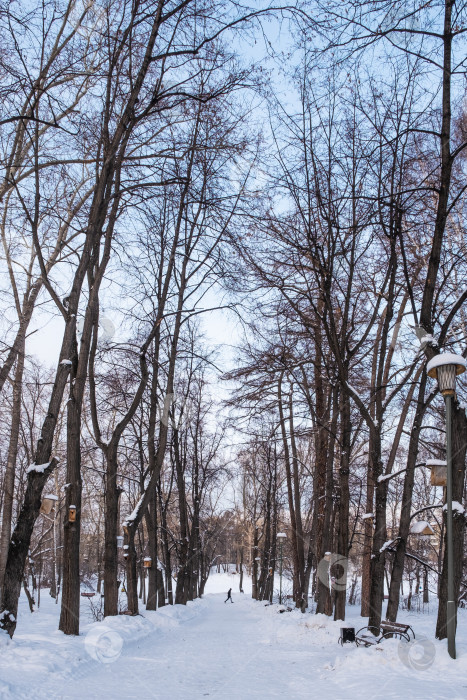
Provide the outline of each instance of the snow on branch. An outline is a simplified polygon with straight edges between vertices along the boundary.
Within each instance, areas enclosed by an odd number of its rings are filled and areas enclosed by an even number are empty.
[[[407,467],[402,469],[396,472],[383,475],[379,476],[377,480],[380,483],[384,481],[389,480],[407,471]],[[425,466],[429,466],[432,464],[446,465],[446,462],[442,462],[438,460],[426,460],[428,461],[417,464],[416,463],[416,467]]]
[[[383,475],[379,476],[377,480],[380,483],[391,479],[405,472],[407,468],[404,468],[396,472]]]
[[[424,350],[424,348],[428,345],[429,345],[434,348],[438,348],[439,344],[435,337],[431,334],[427,333],[425,335],[420,338],[419,337],[420,346],[420,350]]]
[[[463,514],[465,513],[465,509],[463,505],[456,501],[452,501],[452,510],[456,512],[456,513]],[[444,504],[442,508],[443,511],[447,511],[447,504]]]
[[[46,463],[38,465],[36,464],[31,464],[28,468],[26,472],[27,474],[31,472],[44,473],[46,469],[50,466],[51,462]]]
[[[143,492],[134,509],[124,522],[123,525],[127,526],[136,520],[138,516],[142,503],[144,499],[144,492]]]
[[[384,543],[380,549],[380,553],[384,552],[387,549],[397,540],[389,540]]]

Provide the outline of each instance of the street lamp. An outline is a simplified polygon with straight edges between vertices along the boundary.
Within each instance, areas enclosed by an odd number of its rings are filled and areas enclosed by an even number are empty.
[[[454,599],[454,567],[452,517],[452,398],[455,394],[456,376],[466,371],[466,361],[463,357],[449,353],[443,353],[432,358],[427,365],[427,372],[430,377],[437,379],[439,388],[444,397],[446,409],[446,447],[447,469],[446,500],[447,509],[446,526],[448,567],[447,633],[448,643],[448,652],[452,659],[456,658],[455,636],[456,632],[456,603]]]
[[[277,539],[279,539],[280,543],[280,589],[279,604],[282,604],[282,583],[283,561],[283,544],[285,537],[286,539],[286,534],[281,532],[277,534]]]

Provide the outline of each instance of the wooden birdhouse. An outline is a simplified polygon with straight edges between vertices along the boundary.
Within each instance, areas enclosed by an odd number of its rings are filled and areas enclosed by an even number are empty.
[[[361,516],[361,517],[363,521],[365,521],[369,522],[369,524],[373,526],[374,522],[374,513],[366,513]]]
[[[446,486],[447,482],[447,466],[433,466],[431,469],[431,474],[430,481],[431,485],[436,486]]]
[[[75,522],[76,520],[76,516],[77,510],[76,505],[70,505],[69,508],[69,522]]]
[[[152,564],[152,558],[150,557],[145,557],[143,561],[144,568],[151,568]]]
[[[446,486],[447,482],[447,464],[445,461],[437,460],[427,460],[426,465],[428,467],[431,469],[430,484],[433,486]]]
[[[435,533],[431,525],[426,521],[421,521],[413,522],[410,528],[410,534],[415,535],[423,540],[427,540],[435,534]]]
[[[49,515],[58,499],[58,497],[52,494],[48,494],[43,497],[40,509],[40,513],[47,515]]]

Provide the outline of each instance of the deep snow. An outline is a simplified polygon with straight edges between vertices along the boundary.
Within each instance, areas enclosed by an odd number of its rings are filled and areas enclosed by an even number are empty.
[[[434,640],[435,614],[400,614],[400,621],[408,621],[414,628],[419,642],[409,647],[391,639],[369,650],[349,645],[342,648],[337,642],[342,624],[320,616],[293,611],[279,614],[277,605],[269,606],[238,593],[238,575],[218,574],[210,578],[205,597],[186,606],[169,606],[136,618],[121,616],[98,623],[83,622],[79,638],[66,637],[56,630],[59,608],[43,592],[40,611],[31,615],[22,600],[17,633],[12,641],[0,638],[0,697],[5,698],[155,698],[176,700],[188,698],[246,699],[251,698],[329,698],[334,700],[411,698],[423,700],[465,700],[467,696],[467,656],[466,611],[459,612],[458,659],[452,662],[447,653],[446,643]],[[364,624],[356,609],[351,609],[346,624],[360,628]],[[234,604],[223,602],[231,586]],[[86,619],[87,601],[83,599],[83,617]]]

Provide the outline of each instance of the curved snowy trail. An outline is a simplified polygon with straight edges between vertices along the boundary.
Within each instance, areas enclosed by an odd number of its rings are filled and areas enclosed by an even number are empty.
[[[368,700],[412,698],[419,700],[458,700],[467,698],[467,645],[464,634],[458,644],[459,657],[455,664],[448,657],[444,643],[431,641],[414,649],[411,663],[395,640],[388,640],[378,648],[362,649],[350,644],[343,648],[336,644],[341,624],[324,617],[295,611],[281,614],[277,605],[269,606],[234,592],[234,603],[224,603],[225,594],[213,593],[186,606],[169,606],[136,618],[121,616],[85,626],[79,638],[68,638],[50,627],[51,621],[37,614],[27,632],[20,632],[13,642],[2,648],[0,664],[0,698],[117,699],[149,698],[171,700],[214,698],[220,700],[286,698],[317,698],[321,700]],[[420,634],[432,626],[433,615],[418,616],[409,619]],[[422,669],[414,668],[413,659],[421,661]],[[362,619],[355,617],[355,624],[362,625]]]

